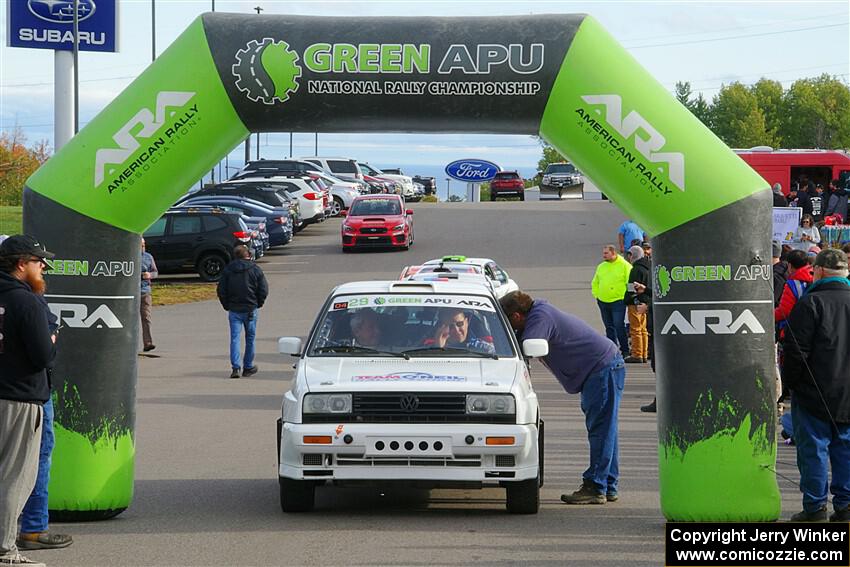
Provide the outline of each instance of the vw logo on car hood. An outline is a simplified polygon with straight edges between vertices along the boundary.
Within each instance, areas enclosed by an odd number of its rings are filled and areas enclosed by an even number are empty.
[[[72,23],[74,18],[74,0],[28,0],[28,7],[31,13],[42,20],[55,23]],[[78,20],[80,22],[89,18],[93,15],[96,9],[94,0],[78,0]]]
[[[399,402],[401,409],[407,412],[413,412],[417,410],[419,405],[419,400],[417,396],[412,394],[406,394],[401,397]]]

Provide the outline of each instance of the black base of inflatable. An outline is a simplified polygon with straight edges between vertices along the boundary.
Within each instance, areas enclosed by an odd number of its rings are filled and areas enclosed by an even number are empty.
[[[86,522],[107,520],[115,517],[123,512],[127,508],[118,508],[120,509],[103,510],[81,511],[55,510],[49,510],[49,518],[50,522],[65,522],[69,523],[78,522]]]

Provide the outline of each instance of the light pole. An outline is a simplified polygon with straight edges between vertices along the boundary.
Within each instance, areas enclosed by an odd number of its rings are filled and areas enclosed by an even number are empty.
[[[451,178],[448,178],[448,177],[444,179],[447,181],[447,199],[445,200],[449,201],[450,199],[451,194],[450,191],[450,184]]]

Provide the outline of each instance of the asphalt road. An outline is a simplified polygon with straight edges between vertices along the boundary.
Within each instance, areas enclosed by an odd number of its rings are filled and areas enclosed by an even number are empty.
[[[451,253],[495,258],[525,290],[579,316],[602,331],[589,283],[603,244],[614,241],[622,215],[608,202],[552,201],[414,205],[416,241],[411,251],[344,254],[339,250],[339,219],[308,228],[284,249],[270,253],[260,263],[270,281],[270,298],[260,313],[257,342],[259,373],[249,379],[229,380],[227,317],[216,301],[154,308],[153,331],[159,358],[139,358],[136,481],[133,505],[117,518],[100,523],[53,524],[54,531],[72,533],[76,542],[68,549],[28,553],[31,557],[55,565],[507,565],[662,566],[664,522],[658,501],[655,415],[641,413],[638,408],[653,398],[654,379],[647,365],[629,365],[620,421],[621,499],[615,504],[573,508],[560,503],[559,494],[576,490],[587,461],[586,437],[577,396],[568,396],[543,368],[536,364],[532,373],[546,423],[546,476],[541,510],[536,516],[512,516],[505,513],[503,489],[382,492],[357,488],[319,488],[314,513],[286,516],[279,510],[274,425],[292,374],[292,359],[276,353],[277,337],[306,334],[328,291],[343,281],[396,278],[403,266]],[[793,448],[779,447],[783,510],[799,510]]]

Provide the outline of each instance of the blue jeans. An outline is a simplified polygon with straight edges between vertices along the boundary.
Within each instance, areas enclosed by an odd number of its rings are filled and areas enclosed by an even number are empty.
[[[258,309],[254,309],[253,311],[244,313],[229,311],[228,315],[230,330],[230,354],[231,366],[233,369],[250,368],[254,365],[256,324],[258,317]],[[245,349],[244,356],[240,362],[240,339],[243,327],[245,331]]]
[[[599,492],[616,493],[618,489],[619,468],[618,463],[618,411],[624,387],[625,373],[625,365],[621,355],[616,355],[605,368],[589,376],[582,387],[581,396],[581,408],[584,413],[590,448],[590,465],[582,475],[585,482],[592,482]]]
[[[43,405],[43,419],[38,470],[35,486],[25,505],[20,517],[22,533],[39,533],[48,531],[48,487],[52,453],[54,445],[54,432],[53,428],[54,412],[52,398]]]
[[[605,327],[606,336],[616,344],[618,343],[623,356],[629,356],[628,338],[626,333],[625,320],[626,306],[623,300],[616,301],[608,303],[597,300],[603,323]]]
[[[812,415],[795,402],[792,391],[792,408],[793,436],[797,451],[797,464],[800,474],[800,489],[803,494],[803,507],[806,512],[815,512],[827,504],[828,490],[833,494],[833,506],[835,510],[846,509],[850,503],[850,424],[838,424],[837,429],[830,423]],[[832,484],[828,483],[830,464],[832,469]]]

